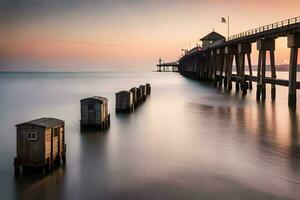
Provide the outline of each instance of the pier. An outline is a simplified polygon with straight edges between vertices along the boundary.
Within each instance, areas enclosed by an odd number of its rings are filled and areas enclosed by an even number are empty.
[[[256,95],[257,101],[265,101],[266,97],[266,84],[271,84],[271,96],[272,100],[276,100],[276,85],[285,86],[289,88],[288,101],[289,107],[293,109],[296,107],[296,92],[300,87],[300,82],[296,81],[297,71],[298,50],[300,46],[300,17],[297,17],[264,26],[231,36],[227,40],[221,35],[213,31],[213,32],[201,39],[203,45],[200,49],[198,46],[186,52],[179,61],[179,72],[184,76],[201,80],[212,81],[215,86],[223,87],[228,90],[232,90],[232,83],[235,82],[235,87],[237,92],[241,91],[245,97],[247,90],[252,90],[252,82],[257,82]],[[287,46],[290,50],[289,79],[287,80],[277,79],[276,74],[275,51],[275,40],[280,37],[287,37]],[[253,75],[251,55],[253,43],[256,43],[256,50],[259,52],[257,74]],[[266,77],[266,65],[268,59],[270,61],[271,77]],[[235,69],[236,73],[232,73]]]
[[[159,64],[157,64],[157,72],[178,72],[179,70],[179,63],[177,62],[162,63],[162,59],[160,57],[159,62]]]

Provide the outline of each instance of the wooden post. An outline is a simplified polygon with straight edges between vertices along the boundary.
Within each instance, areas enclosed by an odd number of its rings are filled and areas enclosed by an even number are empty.
[[[229,55],[229,60],[228,64],[229,62],[228,71],[228,90],[231,90],[232,88],[232,82],[231,78],[232,80],[232,75],[233,61],[233,55]]]
[[[297,101],[297,97],[296,93],[297,93],[296,89],[297,73],[297,67],[298,53],[298,49],[300,46],[300,33],[294,33],[296,34],[292,34],[288,35],[288,47],[291,48],[290,60],[289,77],[289,93],[288,102],[289,106],[291,109],[295,109],[296,107]]]
[[[223,81],[223,75],[224,67],[226,67],[227,59],[225,55],[222,56],[221,69],[220,74],[219,87],[222,87]]]
[[[238,54],[235,54],[236,69],[237,73],[237,76],[239,79],[240,75],[240,66]],[[236,82],[236,92],[239,92],[239,84],[240,84],[238,79]]]
[[[243,88],[241,88],[243,92],[243,96],[245,96],[247,93],[247,89],[250,88],[252,89],[252,79],[251,81],[252,76],[252,72],[251,59],[250,55],[252,51],[252,44],[250,43],[242,43],[238,45],[238,51],[240,59],[240,64],[239,62],[240,67],[240,71],[242,79],[241,86]],[[249,88],[247,82],[245,75],[245,70],[246,55],[247,55],[249,74],[250,72]]]
[[[241,53],[243,54],[239,54],[240,66],[240,73],[242,80],[241,85],[241,89],[243,93],[243,95],[244,97],[247,93],[247,84],[245,78],[245,54]]]
[[[197,55],[197,78],[200,79],[201,77],[201,59],[199,55]]]
[[[276,79],[276,73],[275,62],[275,58],[274,51],[271,50],[270,52],[270,56],[271,72],[271,77],[274,79]],[[277,85],[273,84],[271,86],[271,97],[273,101],[276,99],[276,86]]]
[[[257,90],[256,97],[257,101],[260,101],[261,89],[262,85],[261,87],[261,64],[262,56],[262,52],[260,49],[258,59],[258,63],[257,76],[259,80],[258,81],[257,86]]]
[[[214,71],[214,87],[217,87],[218,81],[217,73],[219,69],[219,58],[220,56],[215,54],[214,57],[215,64]]]
[[[216,67],[215,54],[213,50],[210,52],[210,56],[211,64],[210,62],[211,68],[211,79],[213,82],[214,84],[215,78],[215,74],[216,68],[215,70]]]
[[[295,109],[296,107],[297,100],[296,95],[296,89],[297,71],[297,67],[298,51],[298,47],[292,47],[291,49],[290,60],[289,77],[289,90],[288,103],[290,108]]]
[[[267,51],[271,52],[272,50],[274,53],[275,49],[275,39],[273,38],[262,38],[264,39],[259,39],[257,42],[257,50],[261,51],[260,52],[260,65],[262,74],[259,81],[258,88],[258,90],[260,86],[261,99],[264,101],[266,98],[266,86],[265,82],[266,70],[266,53]],[[272,64],[275,65],[275,62],[272,61]],[[274,65],[273,70],[275,67]],[[259,101],[259,98],[258,99]]]
[[[251,77],[249,81],[249,88],[251,91],[253,87],[252,83],[252,80],[251,80],[253,73],[252,75],[252,70],[251,57],[250,53],[247,53],[248,66],[249,72],[250,77]]]
[[[261,95],[263,102],[266,98],[266,86],[265,82],[266,70],[266,52],[264,49],[262,52],[262,74],[261,83],[262,87],[261,91]]]
[[[228,80],[228,72],[230,57],[229,59],[230,55],[228,54],[226,54],[225,57],[226,57],[225,64],[224,63],[225,67],[224,84],[224,88],[227,88],[228,84],[227,86]]]

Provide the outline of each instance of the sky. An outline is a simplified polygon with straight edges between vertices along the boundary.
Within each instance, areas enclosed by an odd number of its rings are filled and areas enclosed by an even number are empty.
[[[289,0],[284,3],[280,0],[226,0],[118,0],[0,0],[0,71],[125,71],[135,71],[154,70],[160,56],[165,62],[178,60],[182,53],[181,49],[191,48],[195,46],[203,36],[214,30],[225,36],[227,35],[227,25],[221,22],[221,17],[230,16],[230,35],[249,30],[264,25],[299,16],[300,0]],[[289,64],[289,51],[285,37],[276,40],[276,64]],[[253,64],[257,63],[257,53],[254,47],[253,52]]]

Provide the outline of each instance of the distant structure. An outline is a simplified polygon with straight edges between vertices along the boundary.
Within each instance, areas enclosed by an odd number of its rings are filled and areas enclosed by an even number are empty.
[[[102,130],[108,128],[110,124],[110,115],[108,112],[108,99],[104,97],[96,96],[84,99],[81,100],[81,120],[80,122],[81,130],[83,130],[87,128],[93,128]]]
[[[133,97],[133,93],[129,91],[121,91],[115,94],[116,96],[116,112],[132,112],[134,109]]]
[[[58,119],[52,118],[40,118],[30,121],[16,125],[17,131],[17,156],[14,161],[15,173],[18,176],[21,172],[21,167],[24,174],[31,172],[33,168],[34,169],[40,168],[45,170],[47,173],[51,172],[54,168],[66,163],[66,155],[65,132],[65,125],[64,121]]]
[[[202,41],[202,47],[206,47],[217,41],[222,40],[224,40],[225,42],[226,38],[225,37],[218,33],[214,31],[213,31],[204,37],[199,40]]]
[[[159,60],[159,64],[157,64],[157,72],[178,72],[179,63],[177,62],[162,63],[162,59],[160,58]]]

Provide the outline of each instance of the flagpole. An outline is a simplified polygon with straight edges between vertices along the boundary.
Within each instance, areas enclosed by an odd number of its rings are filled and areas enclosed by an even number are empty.
[[[230,29],[230,23],[229,19],[230,20],[228,15],[227,19],[228,27],[228,34],[227,41],[229,41],[229,32],[230,34],[229,30],[230,31],[229,27]]]

